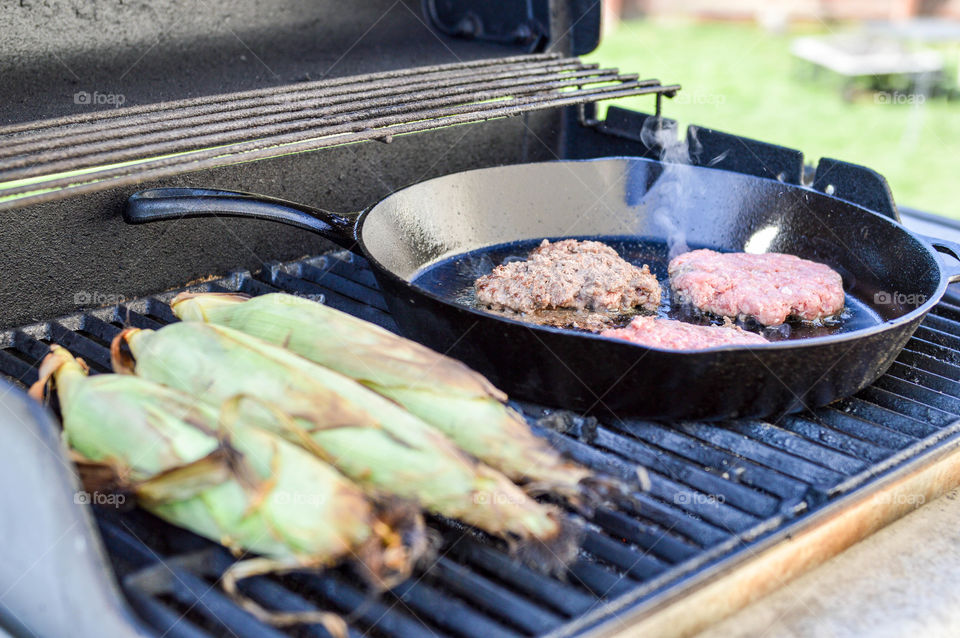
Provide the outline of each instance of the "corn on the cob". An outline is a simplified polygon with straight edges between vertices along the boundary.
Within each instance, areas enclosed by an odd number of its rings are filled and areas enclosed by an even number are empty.
[[[171,304],[174,313],[183,320],[198,320],[229,327],[282,346],[314,362],[343,374],[392,399],[449,437],[464,450],[518,482],[530,482],[534,488],[576,499],[594,476],[589,470],[565,459],[546,442],[532,433],[522,416],[505,404],[506,396],[485,378],[457,360],[439,354],[417,343],[398,336],[375,325],[315,302],[290,295],[277,293],[250,298],[245,295],[210,293],[204,294],[182,293]]]
[[[281,433],[326,458],[345,474],[370,489],[413,499],[430,511],[464,521],[493,534],[509,538],[553,544],[551,551],[567,559],[574,546],[557,509],[537,503],[501,474],[463,454],[449,439],[394,403],[350,379],[267,342],[223,326],[183,321],[156,331],[129,329],[119,335],[113,345],[114,367],[217,403],[237,394],[256,396],[289,414],[303,427],[297,433],[285,428]],[[129,361],[123,346],[128,347],[134,362]]]
[[[409,574],[414,558],[402,540],[403,530],[394,530],[354,484],[312,454],[266,430],[249,425],[239,397],[228,401],[230,416],[187,395],[138,377],[110,374],[88,377],[86,369],[63,348],[55,345],[41,365],[41,379],[30,392],[39,399],[49,379],[57,386],[66,443],[84,459],[108,467],[128,485],[140,504],[163,519],[225,545],[235,552],[253,551],[265,557],[237,564],[240,574],[326,566],[351,555],[360,559],[371,581],[378,585]],[[335,616],[321,612],[317,618],[289,617],[293,622],[306,620],[339,626]],[[416,529],[423,524],[416,513],[409,521]]]

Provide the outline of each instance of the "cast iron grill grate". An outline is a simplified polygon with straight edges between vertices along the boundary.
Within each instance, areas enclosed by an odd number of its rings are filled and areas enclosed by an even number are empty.
[[[557,446],[587,465],[613,474],[628,473],[639,462],[650,471],[650,491],[640,495],[638,511],[602,509],[589,521],[579,558],[563,579],[550,577],[511,560],[498,544],[442,520],[431,521],[444,540],[435,562],[393,591],[371,600],[347,571],[252,579],[245,584],[247,594],[269,607],[288,610],[335,609],[351,618],[351,635],[389,636],[456,635],[513,636],[572,633],[587,625],[591,615],[603,614],[603,604],[622,596],[640,600],[677,585],[684,577],[742,551],[765,534],[788,527],[801,514],[812,511],[959,431],[960,403],[960,306],[942,302],[920,327],[888,374],[857,396],[810,413],[784,417],[775,423],[757,420],[730,422],[721,427],[697,423],[665,424],[631,419],[601,423],[561,412],[549,416],[554,429],[538,428]],[[143,618],[165,636],[321,636],[324,632],[315,626],[283,631],[260,624],[225,597],[214,583],[232,559],[224,549],[142,512],[96,508],[97,521],[124,593]],[[36,380],[36,363],[54,341],[86,359],[97,372],[109,369],[108,343],[124,325],[155,328],[175,319],[166,303],[174,293],[168,293],[0,333],[0,372],[24,385]],[[366,262],[344,252],[269,267],[257,274],[243,272],[196,287],[216,291],[239,290],[253,294],[277,291],[321,297],[327,304],[395,330]],[[534,423],[550,411],[527,404],[522,407]]]
[[[0,127],[0,210],[143,182],[192,171],[368,140],[389,141],[396,135],[633,95],[655,94],[659,115],[661,95],[674,96],[679,85],[664,86],[657,80],[640,80],[636,74],[625,74],[550,53],[415,68],[156,104],[85,113],[50,120]]]

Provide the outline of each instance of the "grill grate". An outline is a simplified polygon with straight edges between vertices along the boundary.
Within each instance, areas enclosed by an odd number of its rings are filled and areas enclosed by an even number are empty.
[[[632,95],[656,94],[659,114],[660,95],[673,96],[680,86],[662,86],[658,80],[639,80],[637,76],[550,54],[542,54],[435,66],[306,83],[224,95],[69,116],[53,120],[0,127],[0,210],[176,175],[180,173],[372,139],[388,141],[395,135]]]
[[[960,397],[960,306],[942,302],[924,323],[885,377],[856,396],[816,411],[769,422],[750,420],[714,425],[695,423],[665,424],[633,419],[600,423],[592,419],[522,404],[540,434],[582,463],[613,474],[629,474],[638,462],[650,471],[651,489],[638,497],[639,509],[600,509],[589,522],[580,555],[563,579],[546,576],[512,560],[497,542],[447,521],[431,521],[444,540],[435,562],[409,582],[376,599],[369,598],[347,571],[252,579],[244,585],[246,593],[268,607],[287,610],[334,609],[351,616],[351,636],[515,636],[566,633],[582,626],[585,615],[602,612],[603,604],[623,595],[639,600],[674,586],[693,571],[747,549],[750,543],[855,488],[921,450],[956,433]],[[97,521],[125,594],[144,619],[167,637],[233,634],[237,636],[326,635],[317,627],[298,628],[291,634],[262,625],[231,603],[214,584],[233,559],[220,547],[167,524],[139,510],[124,512],[97,508]],[[50,342],[60,342],[100,371],[109,368],[108,342],[125,325],[156,328],[174,319],[166,303],[174,293],[165,294],[0,333],[0,372],[26,385],[36,380],[35,364]],[[366,262],[344,252],[269,267],[258,274],[240,273],[196,287],[203,290],[260,293],[278,291],[321,297],[330,305],[395,330]]]

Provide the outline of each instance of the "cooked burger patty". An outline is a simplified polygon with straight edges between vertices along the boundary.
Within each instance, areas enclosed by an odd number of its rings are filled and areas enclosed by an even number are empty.
[[[671,286],[680,302],[690,304],[700,310],[724,317],[751,317],[766,326],[781,324],[790,317],[811,321],[839,314],[844,308],[844,294],[841,276],[828,266],[791,255],[775,253],[759,254],[735,253],[719,253],[705,248],[685,253],[671,260],[668,269]]]
[[[508,263],[496,267],[490,274],[478,278],[474,284],[478,303],[494,309],[529,313],[539,310],[564,309],[624,312],[639,307],[654,312],[660,303],[661,290],[656,278],[645,264],[641,269],[625,261],[609,246],[600,242],[568,239],[552,243],[546,240],[531,252],[527,260]]]
[[[764,337],[744,330],[736,326],[701,326],[670,319],[647,316],[634,318],[625,328],[604,330],[600,335],[617,338],[652,347],[680,350],[696,350],[725,345],[741,344],[745,345],[767,343]]]

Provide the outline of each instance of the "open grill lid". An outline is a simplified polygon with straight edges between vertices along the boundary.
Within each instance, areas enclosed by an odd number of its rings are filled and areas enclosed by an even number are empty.
[[[228,4],[169,0],[77,4],[68,0],[26,1],[0,5],[0,71],[0,91],[6,98],[0,105],[0,126],[93,111],[133,106],[369,73],[544,52],[576,57],[595,49],[600,37],[600,2],[584,0],[505,0],[494,3],[478,0],[362,0],[346,3],[329,0],[237,0]]]

